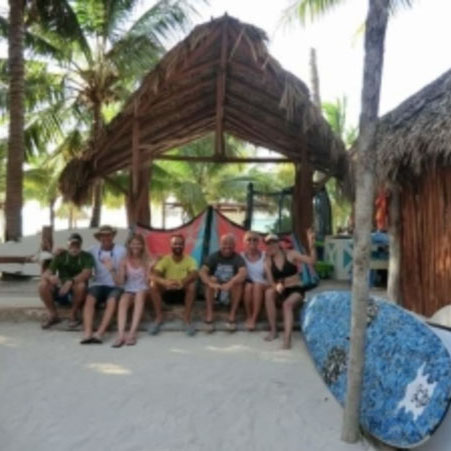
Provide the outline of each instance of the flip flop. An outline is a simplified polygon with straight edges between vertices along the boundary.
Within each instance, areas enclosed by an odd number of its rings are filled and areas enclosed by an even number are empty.
[[[118,348],[122,347],[125,343],[125,340],[123,339],[117,339],[112,345],[111,347],[114,348]]]
[[[137,341],[138,340],[134,337],[129,337],[131,338],[127,338],[126,342],[125,342],[127,346],[132,346],[136,345]]]
[[[86,337],[88,338],[83,338],[80,342],[80,344],[84,345],[87,344],[92,344],[93,342],[93,338],[91,337]]]
[[[101,339],[97,337],[93,336],[90,343],[93,344],[101,344],[103,343],[102,339]]]
[[[73,320],[69,320],[67,325],[68,329],[74,329],[81,325],[81,320],[77,319]]]
[[[160,331],[161,327],[161,323],[154,323],[152,324],[151,324],[148,330],[148,333],[151,335],[157,335]]]
[[[236,332],[237,328],[237,326],[236,321],[227,321],[226,324],[226,329],[231,333],[232,333]]]
[[[41,324],[41,328],[44,330],[48,329],[54,325],[55,325],[61,322],[61,319],[58,317],[51,317],[53,318],[48,318]]]
[[[185,332],[187,336],[191,337],[195,335],[197,331],[193,324],[186,324],[185,328]]]
[[[209,334],[213,333],[215,331],[215,327],[213,321],[204,321],[205,327],[205,332]]]

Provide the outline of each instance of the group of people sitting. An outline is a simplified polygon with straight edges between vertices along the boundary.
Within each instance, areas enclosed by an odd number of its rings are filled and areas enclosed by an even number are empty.
[[[138,328],[149,296],[153,306],[155,317],[148,331],[152,335],[159,334],[163,321],[163,303],[184,302],[184,320],[186,334],[192,336],[197,332],[192,322],[193,307],[196,296],[196,284],[198,279],[203,283],[206,303],[205,330],[210,333],[214,331],[214,309],[218,302],[229,306],[227,328],[231,333],[237,329],[236,317],[239,306],[243,300],[246,316],[245,327],[250,331],[254,330],[264,303],[269,324],[269,332],[264,339],[271,341],[277,338],[277,306],[281,304],[284,324],[283,347],[287,349],[291,347],[294,309],[302,302],[304,292],[299,274],[299,268],[302,263],[313,264],[316,260],[313,231],[308,232],[310,255],[304,255],[293,249],[287,250],[281,246],[277,235],[269,234],[264,239],[265,251],[261,249],[261,239],[259,233],[248,231],[244,237],[245,250],[241,253],[235,252],[236,240],[232,233],[221,236],[219,250],[209,256],[200,268],[192,257],[184,253],[185,241],[183,236],[175,234],[170,239],[171,253],[158,259],[149,255],[144,237],[139,234],[130,235],[125,246],[113,242],[117,231],[109,226],[103,226],[93,235],[100,242],[87,251],[82,250],[82,237],[75,232],[69,236],[67,249],[59,251],[43,274],[39,286],[39,294],[46,307],[48,315],[41,328],[47,329],[60,322],[55,303],[70,305],[68,328],[77,328],[80,324],[82,314],[83,334],[80,344],[100,344],[117,310],[117,336],[112,346],[136,345]],[[103,304],[104,310],[99,326],[94,331],[94,317],[96,309]],[[130,326],[127,332],[127,317],[129,309],[133,310]]]

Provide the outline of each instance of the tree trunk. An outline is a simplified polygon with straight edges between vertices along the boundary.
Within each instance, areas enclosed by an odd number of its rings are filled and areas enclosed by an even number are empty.
[[[56,199],[51,199],[49,203],[49,210],[50,226],[52,229],[53,231],[55,228],[55,212],[54,208]]]
[[[354,443],[359,439],[359,418],[364,362],[364,354],[367,308],[369,293],[368,277],[371,243],[371,234],[374,198],[374,158],[373,151],[378,112],[383,62],[385,34],[387,25],[389,0],[370,0],[368,15],[366,20],[364,74],[361,105],[360,128],[358,143],[356,175],[356,221],[354,235],[351,337],[347,376],[347,392],[342,433],[342,439],[347,442]]]
[[[69,209],[68,224],[68,228],[71,229],[73,228],[73,219],[74,213],[72,204],[71,206],[70,204]]]
[[[10,115],[7,168],[5,214],[6,221],[5,240],[19,240],[22,236],[23,172],[24,150],[25,146],[24,141],[24,63],[23,52],[24,30],[24,0],[10,0],[10,16],[8,60],[9,58],[9,105]]]
[[[94,183],[93,196],[93,204],[91,217],[90,224],[90,228],[96,228],[100,226],[101,216],[102,202],[103,184],[103,180],[99,179]]]
[[[321,111],[321,102],[320,93],[319,78],[317,64],[316,53],[316,49],[312,48],[310,50],[310,62],[311,78],[312,96],[312,100],[315,106],[317,106]]]
[[[397,303],[402,304],[400,284],[401,249],[401,216],[400,193],[399,186],[394,186],[391,190],[391,194],[389,204],[389,260],[388,281],[387,292],[388,298]]]
[[[93,228],[99,227],[101,220],[102,199],[103,187],[103,180],[99,179],[95,182],[93,189],[93,205],[91,218],[90,223],[90,227]],[[93,127],[91,131],[91,140],[93,141],[93,145],[96,147],[99,138],[103,127],[103,122],[101,114],[101,102],[94,103],[93,118]]]

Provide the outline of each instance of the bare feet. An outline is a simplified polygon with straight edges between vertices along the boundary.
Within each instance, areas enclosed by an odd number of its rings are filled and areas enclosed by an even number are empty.
[[[264,340],[269,342],[274,340],[278,338],[278,333],[276,332],[271,332],[266,336],[265,336]]]
[[[246,328],[249,332],[255,331],[256,326],[254,321],[251,319],[247,320],[246,320],[245,324]]]
[[[291,349],[291,339],[284,338],[283,345],[282,344],[282,349],[286,350]]]

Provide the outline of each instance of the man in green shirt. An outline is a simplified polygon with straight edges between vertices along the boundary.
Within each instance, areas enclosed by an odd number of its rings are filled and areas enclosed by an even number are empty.
[[[190,255],[184,255],[185,240],[183,235],[173,235],[170,240],[171,248],[171,254],[165,256],[159,260],[152,270],[151,298],[153,302],[156,315],[156,319],[149,329],[149,334],[154,335],[159,332],[162,321],[162,298],[167,302],[181,301],[185,303],[184,321],[186,325],[186,334],[192,337],[196,331],[191,322],[192,309],[194,302],[196,289],[195,282],[197,278],[197,263]]]
[[[77,315],[85,299],[88,281],[91,276],[94,265],[94,261],[92,255],[82,250],[82,239],[79,234],[74,233],[69,236],[68,243],[68,249],[61,252],[55,256],[47,270],[43,273],[39,287],[39,294],[41,299],[47,308],[48,316],[41,326],[44,330],[60,322],[56,308],[55,303],[56,302],[62,305],[71,305],[69,320],[69,327],[73,328],[80,324]]]

